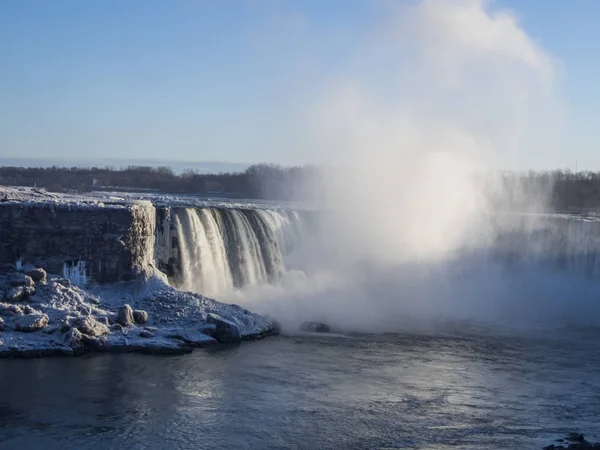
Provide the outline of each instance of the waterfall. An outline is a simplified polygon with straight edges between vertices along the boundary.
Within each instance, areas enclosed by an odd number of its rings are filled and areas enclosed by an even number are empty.
[[[155,250],[162,260],[175,260],[179,272],[175,284],[182,289],[201,293],[208,296],[217,296],[221,293],[250,284],[275,283],[285,270],[284,255],[290,251],[302,232],[298,213],[278,210],[211,208],[173,208],[170,213],[172,217],[171,233],[165,234],[168,227],[162,226],[161,249]],[[165,247],[173,241],[175,249]],[[170,238],[172,233],[176,239]]]
[[[315,216],[304,212],[273,209],[242,209],[218,207],[194,208],[181,208],[173,207],[161,212],[158,222],[155,256],[158,267],[168,274],[171,283],[181,289],[219,298],[228,293],[249,285],[276,284],[286,272],[286,263],[301,267],[306,258],[320,258],[316,253],[296,252],[293,258],[286,257],[302,239],[319,231]],[[461,250],[445,259],[419,264],[424,271],[443,265],[458,277],[472,278],[488,272],[493,273],[499,269],[522,277],[526,274],[568,275],[588,279],[600,279],[600,220],[596,217],[549,215],[528,215],[508,214],[495,216],[486,229]]]
[[[480,263],[485,264],[489,261],[502,266],[519,270],[531,268],[573,273],[589,279],[594,278],[600,279],[600,229],[600,219],[593,217],[563,216],[559,215],[541,216],[525,216],[511,215],[494,224],[494,238],[484,249]]]

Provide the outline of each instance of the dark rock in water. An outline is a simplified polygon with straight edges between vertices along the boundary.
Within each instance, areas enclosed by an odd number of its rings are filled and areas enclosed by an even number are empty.
[[[273,333],[278,334],[280,334],[282,330],[282,328],[281,324],[277,320],[271,319],[270,318]]]
[[[4,321],[0,316],[0,331],[4,331]]]
[[[543,447],[543,450],[575,449],[582,450],[587,450],[600,449],[600,443],[593,444],[585,440],[584,435],[580,433],[571,433],[563,439],[557,439],[556,442],[568,442],[568,446],[550,444],[550,445]]]
[[[133,318],[136,324],[145,324],[148,320],[148,314],[146,311],[142,310],[134,310],[133,313]]]
[[[133,310],[130,305],[126,304],[118,308],[118,314],[117,323],[125,327],[133,324],[134,322]]]
[[[233,322],[223,318],[210,312],[207,316],[207,323],[216,325],[215,331],[213,336],[218,342],[222,343],[226,343],[241,342],[241,334],[239,329],[237,325]]]
[[[581,443],[585,442],[585,440],[584,435],[580,433],[572,432],[565,438],[570,442],[577,442]]]
[[[324,323],[319,322],[307,321],[308,322],[303,322],[300,326],[300,330],[306,332],[311,332],[326,333],[330,332],[330,326]]]
[[[25,274],[21,273],[17,273],[13,275],[12,275],[10,279],[10,285],[14,287],[21,286],[33,286],[34,283],[32,278],[29,276]]]
[[[27,274],[35,283],[46,284],[47,280],[47,274],[45,270],[41,268],[36,268],[27,272]]]
[[[77,325],[77,329],[82,333],[91,337],[97,337],[105,335],[110,332],[109,328],[105,325],[101,323],[91,316],[88,316],[83,319],[81,319]]]
[[[15,330],[23,332],[33,332],[38,331],[44,328],[48,323],[48,316],[44,314],[32,314],[28,315],[17,316],[15,323]]]

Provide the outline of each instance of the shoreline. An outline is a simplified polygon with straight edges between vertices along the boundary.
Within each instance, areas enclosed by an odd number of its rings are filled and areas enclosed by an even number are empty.
[[[0,275],[0,288],[3,292],[0,304],[0,358],[22,359],[29,358],[79,356],[95,353],[135,353],[165,355],[178,355],[190,353],[195,349],[261,339],[279,334],[279,328],[276,322],[235,305],[227,304],[189,292],[184,292],[170,286],[164,277],[158,274],[143,279],[97,286],[84,289],[57,275],[48,275],[40,268],[25,268],[21,271]],[[37,277],[35,281],[28,273]]]

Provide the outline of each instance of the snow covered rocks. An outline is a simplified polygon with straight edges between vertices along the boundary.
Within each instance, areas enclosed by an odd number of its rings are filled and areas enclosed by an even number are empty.
[[[3,298],[9,302],[19,302],[28,301],[36,292],[35,284],[42,285],[46,284],[46,273],[43,269],[35,268],[30,270],[27,274],[22,272],[9,273],[8,275],[0,276],[0,283],[4,283],[5,287],[0,289]]]
[[[0,316],[10,316],[23,314],[23,311],[21,307],[17,305],[10,304],[4,303],[0,303]]]
[[[325,333],[329,333],[330,331],[330,326],[324,323],[311,321],[306,321],[308,322],[303,322],[300,326],[300,331],[309,332]]]
[[[48,323],[49,318],[46,314],[36,313],[32,314],[17,316],[14,322],[15,330],[23,332],[30,333],[38,331],[44,328]]]
[[[21,285],[19,286],[14,286],[6,293],[5,297],[7,301],[12,302],[18,302],[27,300],[31,295],[35,293],[35,289],[30,286]]]
[[[133,313],[133,318],[135,323],[143,325],[144,324],[148,321],[148,314],[146,311],[142,310],[134,310]]]
[[[117,323],[124,327],[134,324],[133,310],[129,304],[126,304],[118,308]]]
[[[114,284],[97,285],[87,290],[70,283],[60,276],[49,274],[44,277],[38,274],[34,276],[19,277],[19,286],[9,287],[23,293],[33,288],[28,280],[38,280],[33,293],[26,297],[28,303],[23,303],[23,296],[12,297],[12,302],[0,302],[0,339],[5,344],[0,347],[0,357],[34,357],[52,355],[79,355],[90,352],[134,352],[154,354],[176,354],[189,353],[195,348],[222,343],[237,343],[244,340],[263,337],[277,332],[274,323],[268,319],[234,305],[224,304],[197,294],[182,292],[170,286],[162,279],[139,280]],[[9,276],[0,274],[0,285],[9,285]]]
[[[110,331],[108,327],[91,316],[86,317],[78,320],[77,325],[77,329],[82,333],[91,337],[97,337],[105,335],[109,333]]]
[[[33,282],[42,284],[46,284],[47,278],[47,274],[45,270],[41,268],[35,268],[28,271],[27,274],[32,280]]]
[[[14,287],[23,286],[32,286],[35,284],[34,283],[33,279],[29,276],[25,274],[21,273],[16,273],[11,276],[9,281],[10,285]]]
[[[216,340],[221,343],[225,343],[240,342],[242,338],[240,331],[237,325],[233,322],[223,318],[210,312],[207,316],[207,324],[215,324],[215,330],[213,335]]]

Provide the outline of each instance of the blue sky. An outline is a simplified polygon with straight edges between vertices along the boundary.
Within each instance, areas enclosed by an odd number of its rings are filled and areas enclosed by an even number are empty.
[[[311,152],[303,152],[301,108],[323,88],[324,80],[333,80],[357,69],[356,50],[361,47],[386,13],[386,1],[330,0],[285,1],[271,0],[144,0],[83,2],[74,0],[5,0],[0,5],[0,157],[39,158],[123,158],[247,162],[269,161],[288,165],[311,162]],[[512,9],[524,30],[558,60],[561,70],[560,84],[568,120],[564,150],[555,165],[600,170],[598,113],[599,95],[600,2],[593,0],[497,0],[491,6]],[[545,167],[544,153],[528,156],[526,165]]]

